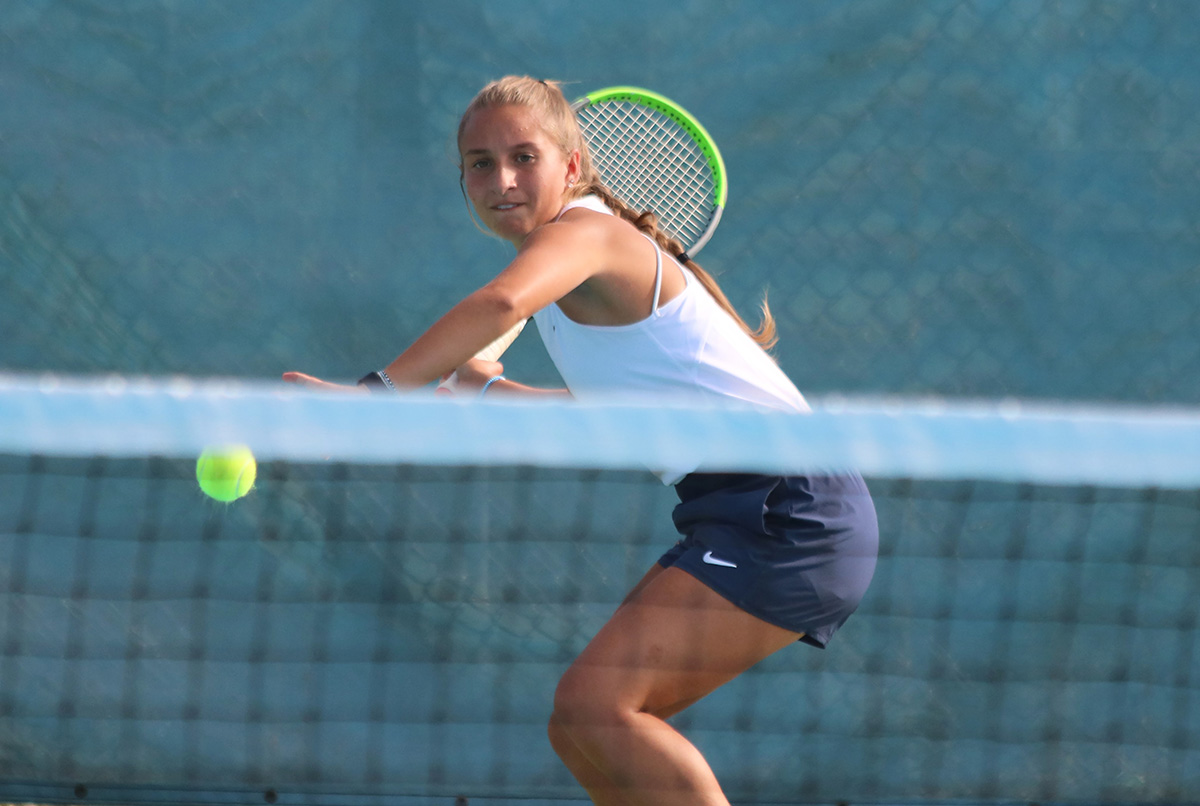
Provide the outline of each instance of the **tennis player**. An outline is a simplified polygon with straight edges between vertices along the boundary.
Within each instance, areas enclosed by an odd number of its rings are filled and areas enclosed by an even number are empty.
[[[803,397],[766,351],[774,342],[774,322],[764,302],[762,325],[753,330],[739,317],[711,277],[692,261],[678,262],[683,247],[656,231],[653,216],[640,216],[611,195],[599,180],[568,102],[553,82],[511,76],[486,86],[465,110],[458,133],[463,189],[484,226],[516,247],[516,257],[492,281],[457,304],[386,368],[361,380],[360,391],[418,388],[457,370],[459,387],[494,394],[546,394],[503,377],[501,364],[471,357],[518,322],[531,316],[568,389],[556,391],[581,398],[600,395],[731,403],[800,412],[808,410]],[[704,806],[729,803],[700,751],[665,720],[777,651],[798,641],[823,648],[858,605],[875,570],[878,530],[870,494],[858,475],[788,477],[689,473],[680,467],[660,473],[681,499],[672,516],[682,539],[652,567],[565,673],[557,687],[549,730],[551,745],[595,803]],[[286,373],[285,379],[319,388],[343,388],[300,373]]]

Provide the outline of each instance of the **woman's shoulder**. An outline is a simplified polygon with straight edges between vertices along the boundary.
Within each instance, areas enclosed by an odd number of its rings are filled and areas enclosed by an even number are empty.
[[[591,258],[600,259],[615,245],[624,243],[626,238],[637,235],[637,229],[620,217],[603,210],[594,209],[591,205],[580,205],[572,203],[565,206],[555,218],[534,230],[526,240],[520,252],[551,250],[585,250]]]

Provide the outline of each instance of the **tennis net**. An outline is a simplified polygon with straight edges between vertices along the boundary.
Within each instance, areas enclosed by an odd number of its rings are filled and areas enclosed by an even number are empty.
[[[794,472],[855,468],[867,475],[881,520],[881,556],[875,580],[860,609],[825,652],[801,646],[776,655],[674,720],[706,754],[734,803],[951,801],[1132,803],[1200,801],[1200,411],[825,398],[806,416],[618,403],[595,405],[316,395],[270,386],[168,379],[9,377],[0,388],[0,800],[244,803],[584,803],[543,734],[555,680],[636,580],[676,538],[669,518],[674,494],[646,469],[690,466],[719,471]],[[208,444],[250,444],[260,462],[250,495],[228,506],[204,498],[194,481],[195,457]]]

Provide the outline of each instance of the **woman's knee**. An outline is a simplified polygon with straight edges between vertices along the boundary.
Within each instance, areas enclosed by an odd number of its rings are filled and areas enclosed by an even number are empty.
[[[590,703],[582,696],[582,692],[570,685],[570,680],[566,686],[561,683],[556,689],[552,711],[547,728],[550,743],[556,754],[570,767],[572,762],[580,753],[580,744],[590,744],[589,738],[591,734],[589,728],[603,721],[594,703]]]
[[[619,722],[624,712],[637,710],[622,703],[616,692],[585,666],[577,664],[569,668],[561,678],[555,690],[551,720],[551,729],[566,735],[582,727]]]
[[[551,746],[559,757],[566,759],[567,755],[572,755],[577,752],[573,741],[570,737],[557,712],[553,712],[548,722],[547,732]]]
[[[567,733],[572,725],[580,721],[585,712],[596,709],[595,699],[589,695],[586,676],[578,673],[574,666],[564,673],[555,689],[553,701],[553,711],[550,724]]]

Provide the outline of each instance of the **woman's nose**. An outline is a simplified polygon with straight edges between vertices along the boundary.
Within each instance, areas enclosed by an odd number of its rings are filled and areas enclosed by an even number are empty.
[[[502,166],[495,172],[498,188],[502,191],[506,191],[515,186],[517,172],[512,167]]]

